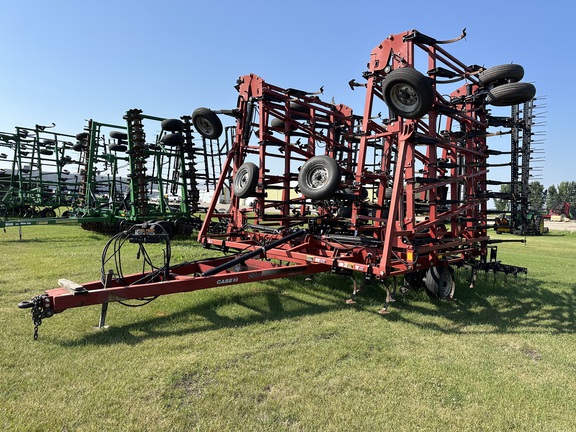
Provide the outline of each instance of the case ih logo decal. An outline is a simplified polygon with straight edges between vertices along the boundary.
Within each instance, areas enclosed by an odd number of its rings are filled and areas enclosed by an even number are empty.
[[[234,277],[232,278],[220,279],[216,281],[216,284],[219,285],[229,284],[238,282],[238,277]]]

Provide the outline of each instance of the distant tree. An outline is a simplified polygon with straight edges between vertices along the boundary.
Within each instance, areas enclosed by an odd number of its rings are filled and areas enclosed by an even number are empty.
[[[503,199],[497,198],[498,199],[494,199],[496,210],[503,212],[508,210],[509,208],[509,204],[510,200]],[[507,184],[501,185],[499,193],[508,194],[511,192],[511,185]]]
[[[547,188],[546,206],[549,210],[550,209],[554,208],[558,203],[559,202],[558,195],[558,191],[555,185],[552,185]]]
[[[565,202],[576,203],[576,181],[562,181],[558,186],[558,198],[557,203],[561,202]]]
[[[529,184],[529,201],[532,209],[537,210],[548,209],[553,209],[563,202],[567,202],[571,204],[576,218],[576,181],[563,181],[558,185],[552,185],[545,189],[543,185],[538,181],[534,181]],[[496,210],[503,212],[509,210],[509,204],[510,200],[503,198],[495,198],[494,201]],[[500,194],[510,194],[511,190],[511,185],[505,184],[500,187]]]
[[[542,184],[538,181],[534,181],[529,184],[529,199],[531,207],[536,210],[540,210],[543,208],[547,194],[547,192]]]

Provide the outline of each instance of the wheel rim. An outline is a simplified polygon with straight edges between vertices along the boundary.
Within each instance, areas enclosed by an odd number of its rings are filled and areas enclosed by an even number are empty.
[[[242,189],[247,185],[248,181],[248,172],[244,170],[237,176],[237,183],[238,189]]]
[[[319,165],[314,167],[306,178],[307,185],[314,189],[319,189],[326,185],[328,181],[328,170],[324,167]]]
[[[391,100],[394,105],[399,109],[405,112],[409,112],[413,110],[417,106],[419,102],[419,96],[415,89],[411,86],[405,83],[398,83],[391,88],[390,95]]]
[[[196,126],[199,130],[202,133],[206,135],[210,135],[214,133],[215,130],[209,120],[208,120],[204,117],[199,117],[196,121]]]
[[[438,285],[438,297],[442,299],[449,299],[453,297],[454,291],[454,281],[453,276],[450,272],[446,270]]]

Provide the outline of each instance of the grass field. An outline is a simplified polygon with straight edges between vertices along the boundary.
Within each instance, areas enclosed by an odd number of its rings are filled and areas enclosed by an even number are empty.
[[[16,308],[17,303],[56,286],[57,278],[65,277],[80,282],[99,279],[100,255],[107,238],[73,226],[25,227],[21,242],[16,228],[0,234],[1,271],[0,276],[0,430],[5,431],[440,431],[575,431],[576,371],[575,299],[576,289],[576,233],[560,232],[528,239],[528,244],[500,244],[499,257],[504,263],[529,267],[528,278],[481,277],[473,291],[461,277],[454,302],[432,302],[420,291],[399,298],[387,316],[377,314],[383,299],[383,288],[371,285],[356,306],[345,305],[351,289],[349,279],[325,273],[309,281],[298,278],[161,297],[143,308],[128,308],[112,303],[108,312],[108,329],[96,330],[100,309],[96,307],[72,309],[43,321],[39,340],[33,341],[30,313]],[[173,262],[217,255],[189,241],[173,242]]]

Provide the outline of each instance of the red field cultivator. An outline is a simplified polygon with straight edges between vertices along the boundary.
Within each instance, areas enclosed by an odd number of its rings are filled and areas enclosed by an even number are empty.
[[[462,63],[442,47],[451,41],[438,41],[414,30],[388,37],[371,52],[365,83],[349,82],[351,88],[366,87],[364,113],[354,114],[349,106],[321,101],[318,93],[274,86],[255,75],[246,75],[237,80],[238,104],[235,110],[223,112],[236,118],[235,139],[213,196],[218,197],[231,170],[233,179],[230,209],[223,213],[216,210],[216,198],[209,207],[198,240],[207,248],[238,252],[232,255],[172,266],[167,252],[159,264],[149,263],[149,269],[127,276],[108,264],[119,260],[103,257],[101,280],[80,285],[64,281],[60,286],[19,305],[32,308],[34,322],[73,307],[136,299],[145,301],[160,295],[321,272],[361,275],[367,280],[380,281],[403,274],[407,289],[423,285],[432,295],[445,299],[453,297],[455,286],[453,266],[471,268],[471,281],[479,270],[517,274],[527,269],[503,264],[496,259],[496,246],[487,233],[490,223],[486,204],[492,196],[488,188],[489,157],[500,153],[489,148],[487,140],[492,134],[501,135],[505,122],[490,115],[489,106],[513,106],[531,100],[535,94],[534,85],[522,82],[523,67],[511,64],[486,69]],[[144,247],[159,242],[169,249],[169,241],[159,228],[143,224],[119,234],[114,241]],[[210,133],[217,113],[208,110],[195,126],[201,134]]]

